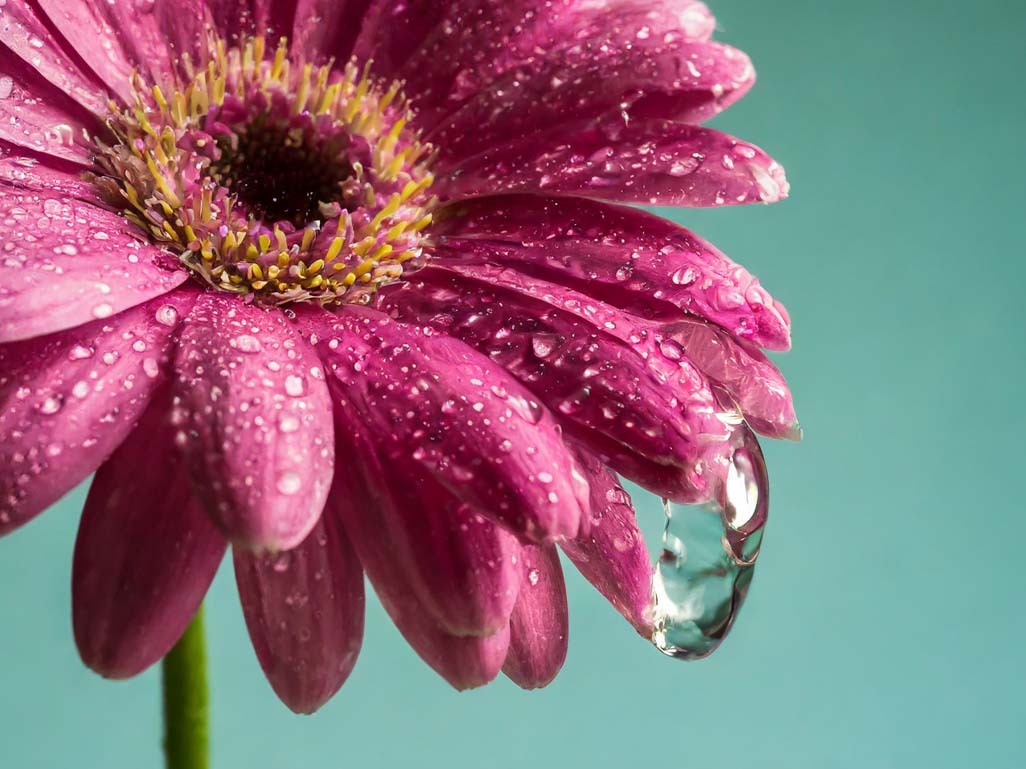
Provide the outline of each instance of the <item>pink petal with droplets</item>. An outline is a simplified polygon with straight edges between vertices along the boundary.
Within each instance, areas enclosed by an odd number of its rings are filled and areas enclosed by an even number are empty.
[[[610,119],[597,124],[589,121],[529,135],[466,160],[448,172],[452,176],[441,193],[452,198],[499,191],[537,191],[653,205],[710,206],[776,202],[786,197],[789,188],[783,169],[759,148],[712,129],[663,121],[629,121]]]
[[[192,293],[177,292],[113,317],[42,338],[0,346],[0,434],[5,438],[0,445],[0,535],[13,530],[59,499],[93,472],[128,435],[166,374],[176,321],[191,307]]]
[[[735,263],[705,241],[677,224],[636,209],[577,198],[546,198],[530,195],[505,195],[463,201],[450,205],[433,231],[446,252],[458,260],[487,261],[538,274],[635,313],[663,321],[680,319],[679,309],[708,320],[737,336],[769,349],[786,350],[790,345],[790,321],[787,313],[745,268]]]
[[[4,46],[0,46],[0,138],[22,148],[86,166],[91,162],[91,150],[85,134],[99,128],[100,124],[90,113],[47,81],[45,77],[32,68]]]
[[[645,39],[630,46],[607,45],[603,38],[596,38],[538,57],[528,63],[513,68],[426,134],[447,162],[466,157],[538,130],[553,130],[556,126],[577,125],[583,120],[626,114],[631,120],[651,118],[695,123],[709,118],[739,99],[754,83],[754,71],[746,54],[718,43],[696,42],[665,43]]]
[[[530,388],[537,398],[556,414],[570,435],[602,452],[621,473],[634,474],[636,457],[656,465],[675,468],[678,485],[671,496],[704,499],[711,493],[703,474],[703,466],[726,453],[729,430],[719,416],[719,407],[705,377],[685,359],[674,359],[664,355],[652,328],[618,310],[565,287],[488,265],[457,265],[454,258],[447,268],[428,266],[406,280],[401,290],[383,292],[379,302],[400,319],[430,324],[478,349]]]
[[[32,5],[20,0],[7,3],[0,8],[0,42],[27,64],[36,70],[43,79],[96,115],[106,114],[108,96],[100,81],[90,72],[81,70],[78,65],[63,48],[60,40],[47,28],[42,17]],[[5,67],[3,74],[10,75],[10,71]]]
[[[681,347],[681,355],[687,357],[712,380],[725,390],[729,400],[734,403],[751,426],[759,432],[770,437],[798,440],[801,434],[790,391],[786,381],[777,367],[759,350],[751,344],[736,339],[720,328],[702,321],[688,318],[663,326],[662,331],[666,338],[664,345],[676,343]]]
[[[360,538],[384,542],[394,570],[417,598],[421,607],[445,633],[458,636],[488,636],[506,627],[520,588],[520,545],[513,535],[463,502],[423,470],[399,461],[381,461],[375,430],[368,430],[355,416],[360,409],[341,392],[336,403],[336,436],[348,446],[338,449],[352,456],[344,472],[359,472],[365,480],[366,500],[359,517],[348,524]]]
[[[566,658],[569,633],[568,607],[563,575],[555,546],[525,546],[523,557],[524,582],[515,608],[510,620],[510,645],[502,671],[517,685],[526,689],[543,688],[556,677]]]
[[[376,503],[369,481],[361,469],[361,449],[366,437],[361,438],[360,427],[351,420],[344,420],[357,430],[355,443],[340,440],[338,470],[332,491],[329,514],[339,515],[367,574],[382,604],[404,637],[422,659],[459,691],[485,685],[497,676],[505,659],[510,637],[508,625],[489,636],[455,636],[444,631],[417,596],[417,589],[409,580],[408,573],[397,560],[390,542],[379,536],[380,530],[366,524],[367,511]]]
[[[435,477],[450,492],[521,535],[538,541],[577,534],[588,496],[554,419],[535,399],[504,370],[459,341],[416,326],[397,323],[379,312],[350,305],[334,322],[328,313],[309,323],[321,342],[317,346],[332,376],[336,397],[352,402],[375,439],[383,463],[411,463]]]
[[[226,544],[191,494],[183,461],[172,447],[173,431],[168,421],[170,398],[166,386],[162,395],[155,397],[135,430],[101,467],[90,489],[76,541],[72,577],[72,616],[76,643],[85,665],[108,678],[124,678],[136,675],[161,659],[181,636],[201,602],[222,559]]]
[[[37,0],[39,7],[77,55],[86,63],[104,84],[126,104],[131,98],[130,78],[133,68],[145,64],[134,49],[131,37],[123,31],[118,29],[112,19],[116,5],[99,0]]]
[[[312,713],[328,701],[344,683],[355,665],[363,637],[365,600],[362,568],[337,516],[331,514],[329,509],[302,543],[293,549],[276,555],[256,555],[243,549],[234,549],[235,573],[245,619],[258,660],[274,690],[288,707],[298,713]]]
[[[705,6],[694,0],[604,0],[573,0],[540,5],[536,0],[492,0],[483,3],[462,1],[443,3],[430,18],[432,25],[415,48],[387,74],[404,79],[407,92],[416,99],[419,122],[427,127],[515,67],[535,62],[542,51],[546,57],[555,57],[586,40],[600,40],[605,48],[625,49],[652,39],[667,43],[707,39],[715,23]],[[429,1],[405,5],[431,6]]]
[[[331,479],[334,449],[330,399],[320,362],[278,309],[246,304],[223,292],[203,294],[184,322],[175,363],[175,409],[179,425],[178,446],[189,455],[192,479],[210,514],[234,544],[259,550],[286,550],[301,543],[321,515]]]
[[[97,203],[96,187],[91,183],[83,179],[81,167],[73,163],[60,160],[51,156],[42,161],[28,154],[24,149],[11,145],[7,142],[0,141],[0,194],[7,194],[12,190],[22,191],[64,199],[69,198],[92,205]]]
[[[297,0],[291,45],[293,51],[302,51],[308,60],[322,63],[333,57],[336,62],[346,62],[349,58],[358,35],[362,27],[362,19],[373,0]]]
[[[560,543],[563,550],[581,573],[635,628],[642,636],[649,637],[652,631],[651,603],[653,566],[635,517],[635,511],[630,498],[613,473],[587,451],[579,453],[579,460],[587,475],[591,492],[592,526],[588,534]]]
[[[0,196],[0,237],[6,243],[2,254],[4,279],[0,286],[0,342],[9,342],[56,332],[98,319],[104,319],[172,290],[188,278],[188,272],[166,266],[167,253],[140,240],[138,231],[126,219],[92,205],[66,198],[58,192],[51,195],[5,188]]]

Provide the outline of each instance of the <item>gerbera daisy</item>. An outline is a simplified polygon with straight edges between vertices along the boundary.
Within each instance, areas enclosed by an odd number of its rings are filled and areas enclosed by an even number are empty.
[[[106,677],[133,676],[167,654],[193,617],[229,544],[248,629],[261,664],[277,694],[295,711],[314,711],[339,688],[353,667],[362,640],[365,573],[397,626],[422,658],[457,688],[481,686],[502,671],[522,687],[543,686],[557,674],[567,649],[567,604],[556,545],[642,634],[673,655],[702,656],[723,638],[750,578],[766,509],[766,473],[754,434],[794,438],[795,416],[784,379],[759,350],[789,347],[788,315],[745,269],[687,230],[625,204],[722,205],[780,200],[788,190],[781,168],[754,145],[698,125],[743,96],[755,78],[747,56],[710,38],[715,22],[695,0],[457,0],[447,3],[389,0],[145,0],[8,0],[0,8],[0,228],[0,534],[21,526],[95,471],[75,547],[72,592],[74,634],[84,662]],[[673,508],[656,578],[620,476],[687,508]]]

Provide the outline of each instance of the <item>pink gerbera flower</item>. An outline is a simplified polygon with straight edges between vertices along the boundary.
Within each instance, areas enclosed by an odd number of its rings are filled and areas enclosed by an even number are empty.
[[[134,676],[167,653],[197,610],[228,544],[255,653],[278,695],[295,711],[314,711],[339,688],[353,667],[362,640],[365,572],[399,629],[424,660],[459,689],[484,684],[502,671],[523,687],[543,686],[557,674],[567,650],[567,604],[555,543],[638,630],[668,653],[701,657],[722,639],[746,590],[766,514],[766,472],[752,431],[793,438],[796,420],[785,381],[758,348],[787,349],[789,317],[748,272],[687,230],[622,203],[704,206],[777,201],[788,192],[782,169],[757,147],[697,125],[743,96],[755,78],[746,55],[709,39],[715,23],[703,4],[692,0],[453,0],[148,0],[8,0],[0,9],[0,435],[0,534],[17,528],[95,472],[75,547],[72,596],[75,639],[85,663],[107,677]],[[708,506],[674,510],[655,577],[619,474],[673,502]]]

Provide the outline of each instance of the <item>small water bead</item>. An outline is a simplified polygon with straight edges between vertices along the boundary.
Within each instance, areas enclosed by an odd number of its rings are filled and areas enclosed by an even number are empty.
[[[38,409],[42,414],[49,415],[53,415],[59,412],[63,405],[63,398],[60,396],[48,396],[39,404]]]
[[[299,491],[302,485],[302,480],[298,473],[292,471],[288,471],[281,474],[278,479],[276,485],[277,490],[282,494],[288,496],[293,495]]]
[[[666,522],[662,542],[663,546],[653,580],[653,644],[665,654],[682,659],[698,659],[710,655],[727,635],[747,594],[754,571],[768,511],[768,485],[763,458],[755,440],[746,429],[737,431],[742,437],[730,460],[716,499],[705,505],[680,505],[664,500]]]
[[[295,375],[286,376],[285,383],[285,389],[287,394],[293,397],[299,397],[303,395],[305,391],[305,382],[302,377]]]
[[[173,327],[178,321],[179,316],[178,311],[173,305],[167,304],[158,308],[155,314],[156,321],[162,325],[169,327]]]
[[[244,334],[236,337],[229,342],[231,346],[245,353],[257,353],[262,349],[262,345],[259,339],[251,335]]]

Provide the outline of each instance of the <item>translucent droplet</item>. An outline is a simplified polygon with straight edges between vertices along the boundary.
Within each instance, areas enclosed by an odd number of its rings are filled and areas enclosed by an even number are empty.
[[[300,477],[296,472],[288,471],[281,474],[278,479],[276,486],[278,491],[285,496],[292,495],[299,491],[302,481]]]
[[[285,383],[285,390],[287,394],[293,397],[298,397],[304,394],[305,390],[305,383],[302,377],[294,375],[286,376]]]
[[[737,432],[737,444],[713,501],[704,505],[680,505],[664,500],[666,519],[662,548],[653,582],[654,645],[665,654],[682,659],[699,659],[712,653],[728,633],[745,598],[753,575],[768,511],[768,486],[763,457],[754,436],[743,426]]]
[[[155,316],[156,321],[161,324],[169,327],[173,326],[177,323],[179,315],[177,310],[173,305],[163,305],[156,311]]]
[[[229,342],[231,346],[245,353],[257,353],[262,349],[262,345],[259,339],[251,335],[243,334],[236,337]]]
[[[93,317],[100,319],[109,317],[114,313],[114,308],[109,303],[102,303],[93,307],[92,312]]]

